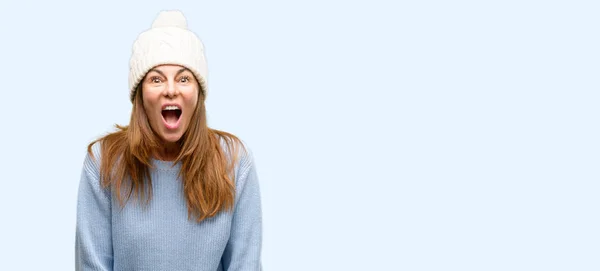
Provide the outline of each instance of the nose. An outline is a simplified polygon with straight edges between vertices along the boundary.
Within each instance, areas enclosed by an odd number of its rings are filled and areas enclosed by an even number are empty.
[[[179,91],[174,81],[169,81],[165,90],[164,95],[169,97],[171,98],[176,97],[179,93]]]

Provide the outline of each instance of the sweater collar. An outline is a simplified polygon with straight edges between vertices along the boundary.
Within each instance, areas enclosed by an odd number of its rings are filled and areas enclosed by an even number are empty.
[[[179,170],[181,166],[181,163],[179,162],[175,164],[174,165],[174,161],[167,161],[155,159],[151,159],[151,162],[154,168],[155,167],[156,169],[165,170]]]

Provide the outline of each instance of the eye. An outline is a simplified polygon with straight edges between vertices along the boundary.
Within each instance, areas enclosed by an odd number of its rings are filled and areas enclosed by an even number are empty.
[[[181,83],[188,83],[190,81],[190,77],[186,75],[186,76],[181,77],[180,80]]]
[[[155,84],[160,83],[163,81],[158,77],[158,76],[154,76],[150,78],[150,81],[153,83],[157,83]]]

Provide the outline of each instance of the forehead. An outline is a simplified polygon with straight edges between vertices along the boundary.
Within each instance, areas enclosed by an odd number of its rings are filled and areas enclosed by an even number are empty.
[[[189,71],[190,70],[185,67],[180,65],[167,64],[163,65],[159,65],[152,68],[149,72],[157,72],[165,74],[173,74],[185,71]]]

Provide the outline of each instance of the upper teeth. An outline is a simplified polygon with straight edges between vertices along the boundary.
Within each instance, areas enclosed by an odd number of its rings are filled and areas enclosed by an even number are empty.
[[[166,106],[164,110],[178,110],[181,109],[177,106],[174,106],[172,105],[170,106]]]

